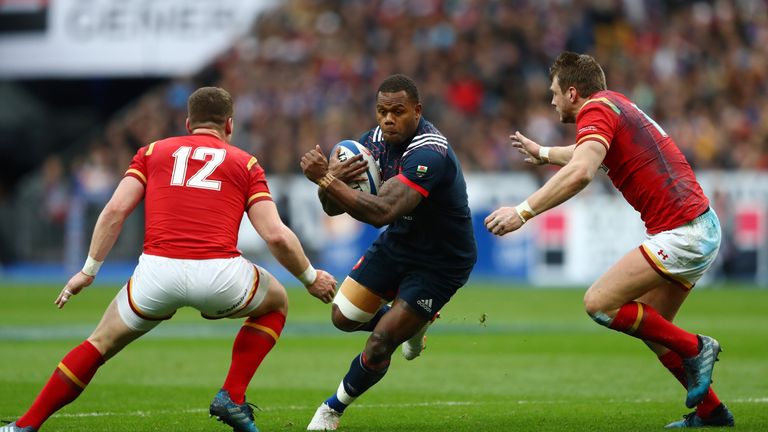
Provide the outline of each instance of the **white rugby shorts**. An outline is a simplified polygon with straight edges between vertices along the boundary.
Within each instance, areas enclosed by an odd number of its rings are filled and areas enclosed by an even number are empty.
[[[206,319],[235,318],[246,316],[259,306],[268,292],[270,275],[267,271],[253,264],[241,256],[230,258],[199,260],[171,258],[142,254],[132,276],[116,297],[120,316],[127,326],[138,331],[148,331],[164,320],[171,318],[179,307],[190,306],[196,308]]]
[[[640,246],[640,251],[649,263],[662,277],[686,290],[690,290],[715,260],[720,246],[721,238],[721,227],[716,213],[711,208],[690,222],[679,227],[649,236]]]

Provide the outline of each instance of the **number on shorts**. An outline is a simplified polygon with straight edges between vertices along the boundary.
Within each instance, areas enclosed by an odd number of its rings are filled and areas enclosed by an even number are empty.
[[[192,147],[186,146],[181,146],[172,155],[175,159],[170,184],[176,186],[183,186],[213,190],[220,190],[221,186],[221,182],[217,180],[209,180],[208,178],[220,164],[224,161],[226,153],[226,149],[222,149],[203,147],[198,147],[192,153]],[[205,161],[204,166],[193,175],[185,182],[187,167],[190,154],[192,159]],[[210,161],[205,159],[210,156]]]

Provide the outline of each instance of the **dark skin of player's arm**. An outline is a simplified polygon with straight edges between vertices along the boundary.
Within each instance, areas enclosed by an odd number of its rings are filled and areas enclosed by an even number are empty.
[[[422,196],[416,191],[395,178],[390,179],[383,184],[377,196],[352,189],[337,177],[320,193],[321,199],[324,194],[327,200],[332,200],[339,210],[345,211],[357,220],[379,227],[390,224],[396,219],[409,213],[421,202]],[[317,183],[328,173],[329,169],[328,161],[322,153],[319,146],[302,157],[301,165],[306,177]]]
[[[341,150],[340,148],[335,156],[334,154],[329,160],[328,172],[344,183],[349,183],[353,181],[363,181],[367,179],[364,175],[368,164],[363,160],[363,155],[357,155],[343,162],[339,161],[338,156]],[[323,208],[324,212],[330,216],[334,216],[342,214],[345,212],[332,198],[327,195],[323,189],[318,189],[318,196]]]

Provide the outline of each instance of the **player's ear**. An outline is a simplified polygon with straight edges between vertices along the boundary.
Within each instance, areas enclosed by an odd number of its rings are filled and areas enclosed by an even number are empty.
[[[577,89],[575,87],[571,86],[568,90],[569,94],[569,100],[571,103],[575,103],[579,97]]]
[[[227,135],[231,135],[233,133],[234,121],[232,117],[228,118],[226,123],[225,126],[225,132]]]
[[[421,103],[417,103],[414,107],[415,115],[417,120],[420,119],[422,111],[422,107]]]
[[[191,133],[192,133],[192,131],[190,123],[190,119],[187,117],[185,121],[185,126],[188,132]]]

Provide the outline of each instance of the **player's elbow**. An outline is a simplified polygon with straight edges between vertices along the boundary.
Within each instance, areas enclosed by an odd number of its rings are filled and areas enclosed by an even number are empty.
[[[283,225],[279,229],[275,229],[267,231],[262,237],[263,239],[270,249],[276,249],[281,250],[287,248],[290,242],[290,234],[289,236],[288,228]]]
[[[587,186],[593,180],[595,173],[587,167],[580,165],[578,165],[573,167],[570,178],[573,188],[577,191],[579,191]]]
[[[377,228],[380,228],[390,224],[398,217],[390,212],[380,212],[371,216],[368,222],[371,225]]]
[[[120,223],[124,221],[132,211],[132,207],[130,205],[113,200],[110,200],[104,208],[101,214],[101,218],[107,221]]]

